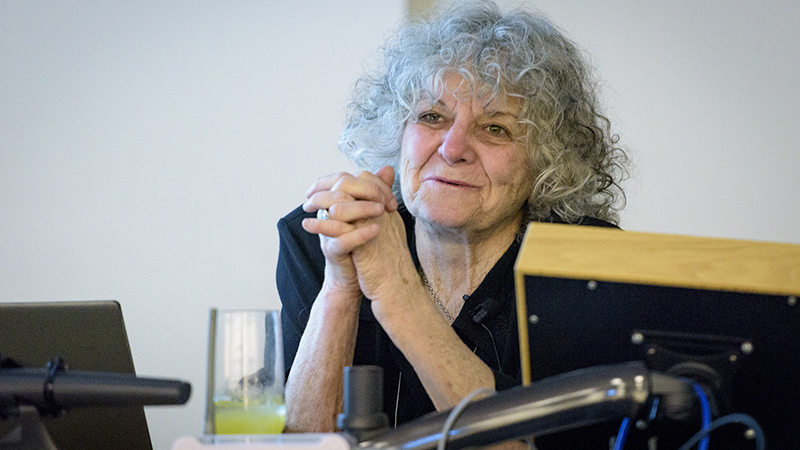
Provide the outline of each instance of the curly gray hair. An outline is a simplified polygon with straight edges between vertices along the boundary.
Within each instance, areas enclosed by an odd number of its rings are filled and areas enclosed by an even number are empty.
[[[545,16],[521,10],[504,13],[492,2],[480,2],[455,5],[442,11],[431,20],[406,23],[383,47],[383,67],[364,75],[356,84],[352,103],[348,106],[346,126],[340,137],[339,149],[360,167],[373,171],[387,164],[397,168],[404,129],[419,102],[432,96],[441,95],[444,75],[455,72],[463,76],[477,95],[521,97],[523,104],[519,120],[527,130],[520,144],[528,151],[535,181],[525,207],[524,222],[560,219],[570,222],[589,216],[618,223],[618,211],[624,203],[624,194],[619,183],[626,173],[627,155],[617,145],[618,137],[610,132],[610,121],[600,113],[594,76],[577,46],[565,37]],[[399,181],[395,180],[395,193],[399,196]]]

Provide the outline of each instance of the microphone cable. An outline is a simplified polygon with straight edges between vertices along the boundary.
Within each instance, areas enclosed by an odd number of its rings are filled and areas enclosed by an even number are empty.
[[[443,425],[440,438],[437,445],[437,450],[445,450],[449,438],[449,434],[452,429],[455,422],[461,415],[470,402],[472,402],[474,398],[481,394],[490,395],[494,393],[493,390],[486,388],[478,388],[467,395],[452,409]]]

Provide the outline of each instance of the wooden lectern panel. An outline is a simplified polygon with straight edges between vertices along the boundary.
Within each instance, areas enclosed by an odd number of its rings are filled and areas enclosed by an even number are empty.
[[[800,294],[800,245],[753,241],[633,232],[607,228],[540,223],[531,223],[525,235],[515,268],[519,333],[521,343],[528,343],[528,328],[529,324],[526,300],[532,293],[525,292],[525,276],[602,281],[631,284],[785,296],[789,304],[795,304]],[[523,384],[530,383],[530,362],[527,345],[522,344],[521,349]]]
[[[607,228],[534,223],[528,228],[516,265],[516,273],[581,279],[588,278],[622,282],[780,295],[800,295],[800,245],[740,240],[631,232]]]

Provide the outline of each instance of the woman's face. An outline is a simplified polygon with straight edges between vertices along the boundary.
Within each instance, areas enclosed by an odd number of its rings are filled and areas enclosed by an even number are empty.
[[[402,139],[400,167],[401,192],[405,205],[416,218],[443,227],[474,231],[496,230],[503,226],[514,226],[521,217],[523,205],[531,190],[533,181],[529,159],[524,148],[519,143],[523,128],[518,122],[520,101],[512,97],[498,98],[488,103],[479,98],[470,97],[471,90],[459,75],[445,77],[445,90],[441,98],[434,102],[424,102],[419,105],[414,118],[407,123]]]

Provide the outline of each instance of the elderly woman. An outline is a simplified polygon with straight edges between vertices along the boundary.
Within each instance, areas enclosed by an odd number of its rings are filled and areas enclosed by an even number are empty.
[[[342,411],[343,367],[353,364],[370,364],[384,367],[384,410],[395,425],[432,411],[450,408],[471,391],[482,387],[499,390],[518,385],[521,380],[514,300],[513,267],[526,224],[535,221],[610,226],[617,221],[615,206],[622,195],[618,184],[625,156],[610,133],[608,120],[599,113],[593,78],[579,51],[546,18],[520,11],[503,14],[492,4],[454,6],[428,22],[406,24],[386,45],[380,72],[364,76],[357,84],[339,148],[366,171],[356,175],[341,173],[322,177],[306,191],[307,202],[279,222],[281,245],[277,277],[282,303],[286,366],[291,368],[286,385],[287,431],[334,431],[336,414]]]

